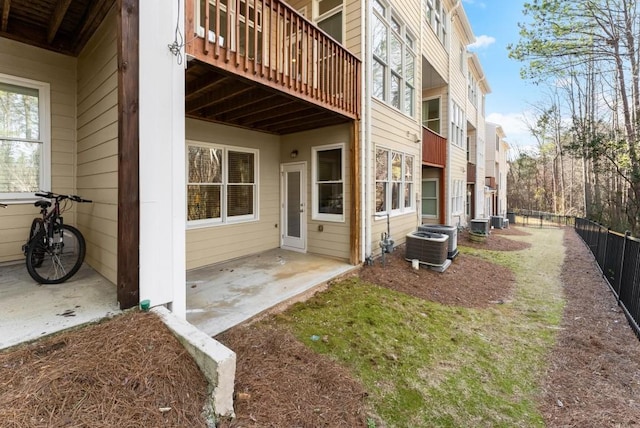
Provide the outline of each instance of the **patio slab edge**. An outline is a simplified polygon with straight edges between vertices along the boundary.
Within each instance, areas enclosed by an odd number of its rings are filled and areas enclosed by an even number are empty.
[[[176,316],[162,305],[151,309],[165,324],[178,339],[192,357],[203,373],[209,384],[211,397],[211,412],[218,416],[234,416],[233,399],[236,364],[236,354],[232,351],[185,320]]]

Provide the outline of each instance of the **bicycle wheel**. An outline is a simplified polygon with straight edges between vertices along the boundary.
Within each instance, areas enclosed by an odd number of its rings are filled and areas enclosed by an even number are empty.
[[[78,271],[81,266],[85,256],[86,246],[85,241],[82,235],[76,228],[66,225],[54,225],[53,241],[50,246],[44,230],[33,240],[29,246],[27,256],[27,268],[28,272],[33,279],[39,283],[44,284],[56,284],[64,282],[70,278]],[[33,263],[37,261],[39,253],[43,254],[42,260],[39,264]]]
[[[34,218],[31,225],[29,236],[27,243],[28,246],[40,232],[40,231],[44,231],[44,226],[42,218]],[[44,252],[40,245],[37,250],[32,253],[32,264],[37,267],[41,265],[44,258]]]

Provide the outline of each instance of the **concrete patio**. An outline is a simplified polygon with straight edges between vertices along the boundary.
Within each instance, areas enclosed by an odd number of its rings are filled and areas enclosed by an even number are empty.
[[[280,303],[325,283],[335,277],[354,269],[352,265],[333,259],[313,255],[275,249],[266,252],[232,261],[187,271],[187,320],[208,335],[213,336],[255,316]],[[43,336],[119,313],[115,286],[86,265],[68,282],[55,285],[38,285],[30,278],[23,263],[0,265],[0,349],[37,339]]]

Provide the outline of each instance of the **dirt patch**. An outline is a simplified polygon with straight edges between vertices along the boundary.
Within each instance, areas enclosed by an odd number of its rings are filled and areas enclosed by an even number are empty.
[[[366,426],[365,393],[364,387],[350,376],[348,371],[334,362],[313,352],[294,338],[292,334],[274,326],[261,323],[237,327],[217,337],[219,341],[234,350],[238,354],[235,390],[235,405],[236,419],[221,422],[220,427],[350,427]]]
[[[178,341],[157,316],[151,313],[131,312],[102,323],[73,331],[66,332],[0,353],[0,419],[2,427],[131,427],[135,426],[164,427],[190,427],[205,426],[205,419],[201,416],[207,393],[207,383],[197,366]]]
[[[566,256],[562,274],[566,304],[561,329],[558,334],[558,340],[550,359],[541,408],[548,426],[593,427],[638,426],[640,415],[640,342],[634,334],[613,295],[604,281],[591,253],[578,236],[572,229],[566,229],[564,241]]]

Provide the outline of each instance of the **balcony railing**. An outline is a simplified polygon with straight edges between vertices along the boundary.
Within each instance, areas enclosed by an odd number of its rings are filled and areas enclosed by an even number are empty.
[[[485,186],[486,186],[492,189],[496,189],[497,188],[496,183],[496,178],[491,176],[487,176],[489,177],[485,177]]]
[[[423,165],[426,165],[444,168],[446,165],[447,139],[434,132],[428,128],[423,127],[422,138],[423,143],[422,160]]]
[[[467,183],[475,183],[476,181],[476,165],[468,161],[467,166]]]
[[[192,57],[246,78],[288,93],[355,119],[360,116],[360,82],[361,62],[341,45],[281,0],[186,0],[186,53]]]

